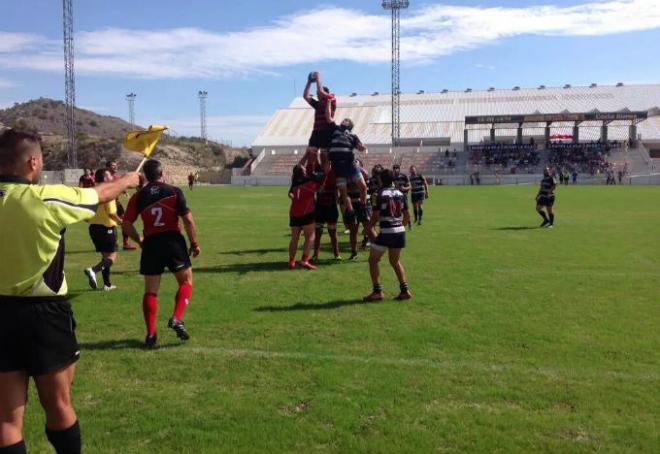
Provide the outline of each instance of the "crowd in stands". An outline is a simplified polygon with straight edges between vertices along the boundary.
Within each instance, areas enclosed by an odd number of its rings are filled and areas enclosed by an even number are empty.
[[[483,165],[489,168],[493,167],[505,169],[510,169],[510,173],[516,173],[518,169],[523,169],[531,172],[534,168],[540,164],[540,158],[538,150],[534,143],[524,144],[490,143],[470,147],[471,154],[469,162],[473,165]]]
[[[594,175],[605,172],[609,165],[607,159],[612,148],[620,146],[620,142],[609,142],[594,141],[585,143],[550,142],[547,147],[549,151],[548,159],[548,163],[554,167],[560,169],[565,168],[572,171]]]

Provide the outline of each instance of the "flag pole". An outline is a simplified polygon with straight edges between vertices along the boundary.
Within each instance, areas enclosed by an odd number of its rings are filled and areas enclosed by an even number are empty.
[[[136,170],[137,173],[139,173],[144,165],[148,159],[148,157],[144,157],[142,161],[140,163]]]

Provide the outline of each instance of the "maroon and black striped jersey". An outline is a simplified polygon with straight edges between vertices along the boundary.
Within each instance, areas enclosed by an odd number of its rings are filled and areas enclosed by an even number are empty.
[[[333,115],[337,108],[337,103],[334,94],[327,95],[321,96],[319,100],[312,98],[307,102],[315,109],[315,115],[314,120],[313,131],[320,131],[328,129],[332,123],[328,123],[326,116],[327,103],[330,102]]]
[[[145,237],[165,232],[180,231],[179,221],[179,217],[185,215],[190,212],[183,193],[179,188],[160,182],[150,183],[132,196],[129,201],[124,218],[133,224],[139,215],[143,223]]]

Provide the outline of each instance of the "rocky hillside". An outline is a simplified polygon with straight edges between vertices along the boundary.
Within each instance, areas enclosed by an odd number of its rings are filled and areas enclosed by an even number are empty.
[[[131,128],[128,123],[118,117],[100,115],[86,109],[76,109],[79,167],[84,168],[97,168],[110,159],[118,160],[121,168],[130,169],[135,167],[141,158],[140,154],[123,151],[121,145],[125,135]],[[49,170],[59,170],[64,168],[67,162],[64,150],[64,128],[65,106],[63,102],[45,98],[41,98],[0,110],[0,123],[6,126],[30,130],[41,134],[43,141],[45,167]],[[172,176],[177,175],[176,180],[182,183],[178,175],[185,175],[194,170],[208,170],[221,171],[244,163],[248,155],[247,149],[235,149],[212,141],[206,142],[198,138],[163,136],[152,156],[163,161],[166,169]]]

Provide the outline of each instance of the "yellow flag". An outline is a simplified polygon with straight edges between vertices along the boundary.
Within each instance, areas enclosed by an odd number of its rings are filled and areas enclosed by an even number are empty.
[[[127,150],[134,151],[142,153],[146,157],[150,156],[163,132],[168,129],[167,126],[157,125],[152,125],[146,130],[134,131],[128,132],[124,140],[123,145]]]

